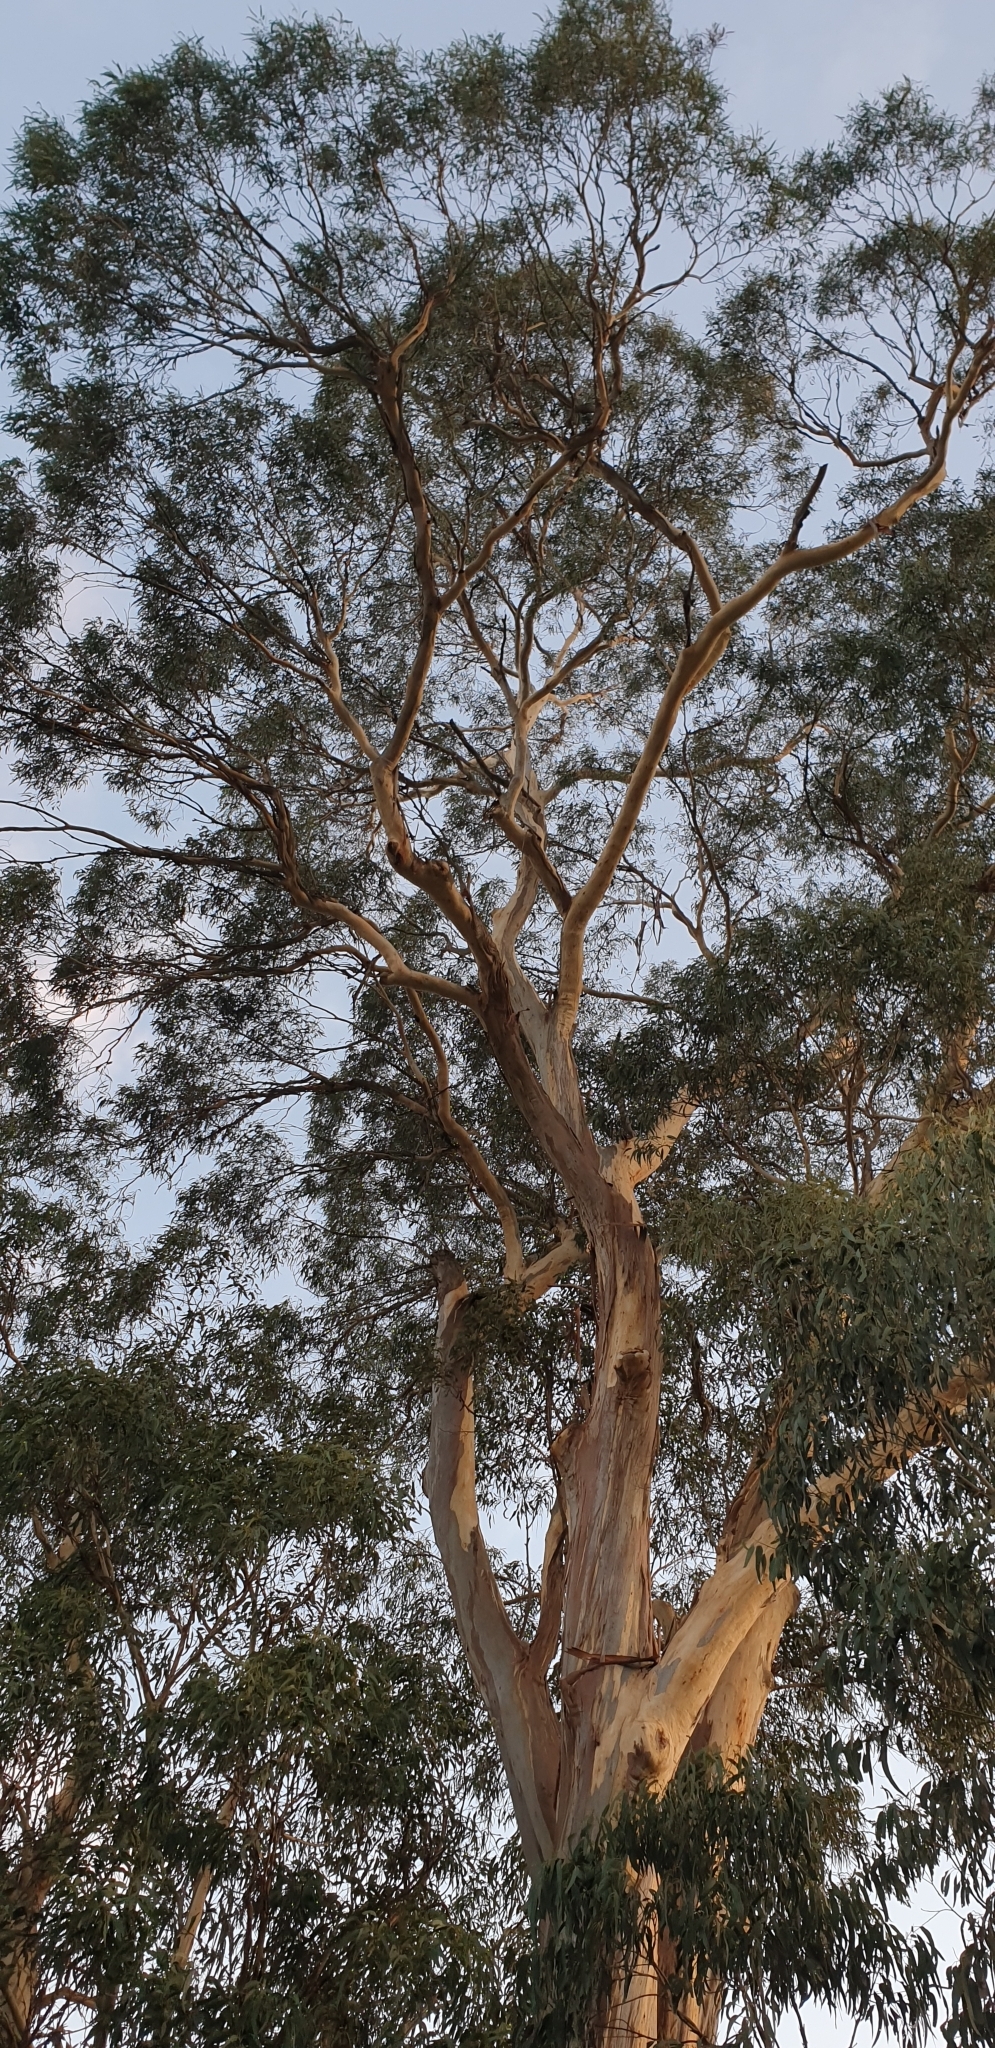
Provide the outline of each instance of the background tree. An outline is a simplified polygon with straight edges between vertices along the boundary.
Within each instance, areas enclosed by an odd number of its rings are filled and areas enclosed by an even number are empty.
[[[25,129],[3,257],[3,306],[30,469],[8,473],[5,633],[8,737],[39,803],[96,779],[112,805],[63,914],[53,985],[78,1016],[148,1020],[119,1109],[150,1167],[208,1154],[203,1213],[290,1246],[324,1311],[332,1372],[420,1463],[458,1631],[496,1737],[536,1902],[537,1954],[521,1980],[521,2025],[534,2039],[693,2040],[758,2027],[813,1990],[915,2038],[936,2016],[936,1954],[888,1928],[887,1899],[955,1851],[968,1901],[986,1882],[991,1601],[986,1462],[991,1356],[992,525],[989,491],[940,497],[953,435],[995,385],[991,96],[958,124],[906,87],[855,113],[838,147],[784,170],[728,133],[703,40],[680,43],[652,5],[567,4],[524,52],[486,41],[413,62],[317,22],[261,32],[241,68],[184,45],[154,71],[111,81],[71,132],[42,120]],[[541,1569],[505,1598],[481,1533],[478,1505],[499,1500],[548,1525]],[[930,1776],[864,1839],[853,1802],[872,1739],[902,1743]],[[972,2038],[987,1938],[979,1920],[952,1990],[950,2037]],[[52,570],[119,589],[73,632]]]
[[[8,1066],[4,1095],[2,1481],[3,1600],[0,1609],[0,2041],[125,2041],[495,2039],[503,1960],[495,1914],[505,1888],[489,1828],[498,1782],[480,1711],[454,1675],[451,1637],[406,1514],[404,1477],[381,1433],[346,1390],[327,1384],[321,1330],[304,1309],[258,1299],[258,1247],[208,1228],[194,1200],[140,1253],[127,1245],[105,1183],[116,1162],[111,1130],[74,1102],[72,1033],[39,1016],[26,967],[53,905],[41,871],[17,869],[4,882]]]

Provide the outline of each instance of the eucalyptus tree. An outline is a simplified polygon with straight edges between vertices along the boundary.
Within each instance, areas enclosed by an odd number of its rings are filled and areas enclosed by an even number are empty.
[[[3,877],[5,1054],[2,1093],[0,1479],[0,2039],[3,2043],[308,2038],[376,2042],[445,2037],[492,2042],[503,1982],[493,1903],[502,1883],[487,1825],[499,1787],[480,1709],[456,1677],[453,1640],[406,1512],[403,1474],[354,1398],[322,1377],[323,1336],[302,1305],[259,1298],[259,1247],[242,1231],[216,1232],[202,1182],[144,1247],[128,1243],[111,1189],[126,1165],[75,1087],[83,1051],[32,991],[31,953],[45,942],[54,900],[45,872],[31,864]]]
[[[324,1300],[339,1366],[424,1467],[431,1520],[465,1654],[494,1730],[536,1903],[537,1951],[521,2008],[535,2040],[713,2040],[720,2025],[767,2028],[794,1997],[823,1994],[913,2037],[931,2022],[936,1957],[890,1930],[883,1901],[955,1850],[965,1885],[984,1883],[991,1610],[984,1464],[991,1366],[992,500],[943,492],[953,440],[995,386],[992,98],[954,121],[906,86],[855,112],[837,144],[785,168],[728,130],[705,39],[679,40],[650,0],[570,0],[524,51],[481,40],[415,60],[319,22],[260,30],[241,66],[183,44],[157,68],[109,80],[71,130],[41,119],[24,129],[1,263],[4,315],[27,467],[7,476],[6,730],[50,830],[74,827],[73,788],[105,790],[105,824],[72,840],[81,869],[53,976],[76,1013],[149,1020],[122,1108],[153,1165],[192,1147],[217,1157],[225,1203],[274,1217]],[[889,1807],[866,1842],[853,1806],[861,1745],[884,1730],[930,1768],[919,1805]],[[536,1583],[496,1570],[479,1516],[494,1501],[549,1521]],[[949,2026],[969,2039],[987,1939],[982,1917],[959,1965]],[[305,1109],[308,1138],[274,1153],[273,1117]]]

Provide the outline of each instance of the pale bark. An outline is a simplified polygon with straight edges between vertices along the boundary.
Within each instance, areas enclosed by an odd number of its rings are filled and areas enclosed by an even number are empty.
[[[58,1872],[60,1851],[79,1806],[79,1788],[70,1774],[49,1802],[44,1829],[26,1847],[16,1871],[12,1890],[17,1910],[8,1927],[5,1949],[0,1954],[0,2048],[26,2048],[31,2039],[39,1981],[37,1950],[39,1919]]]
[[[559,1495],[547,1545],[539,1626],[531,1646],[517,1637],[504,1608],[480,1531],[475,1498],[472,1377],[457,1341],[468,1289],[454,1259],[438,1256],[439,1360],[426,1488],[462,1641],[497,1734],[527,1861],[534,1873],[552,1855],[565,1855],[584,1827],[596,1824],[618,1795],[641,1785],[663,1791],[690,1745],[710,1744],[731,1762],[751,1746],[768,1694],[776,1645],[795,1598],[793,1587],[756,1570],[754,1548],[775,1549],[775,1532],[764,1514],[753,1514],[659,1654],[654,1630],[649,1572],[649,1499],[660,1395],[659,1286],[655,1254],[639,1215],[633,1186],[664,1157],[693,1110],[680,1103],[645,1143],[598,1162],[597,1185],[584,1188],[585,1206],[601,1226],[591,1246],[597,1318],[595,1374],[589,1410],[566,1427],[552,1448]],[[708,2038],[718,2013],[719,1989],[674,2015],[666,2004],[666,1930],[656,1954],[637,1961],[628,1985],[618,1978],[601,2028],[605,2048],[634,2048],[638,2042]],[[545,1671],[561,1636],[561,1714],[553,1713]]]
[[[474,1141],[452,1117],[441,1040],[422,1014],[437,1066],[437,1122],[502,1222],[507,1278],[524,1306],[556,1282],[585,1248],[592,1263],[596,1331],[590,1401],[551,1446],[558,1501],[546,1556],[539,1624],[531,1645],[518,1636],[505,1609],[479,1526],[475,1491],[472,1371],[460,1341],[468,1289],[449,1254],[438,1257],[438,1360],[426,1481],[435,1533],[466,1655],[495,1728],[530,1869],[568,1848],[628,1788],[665,1788],[691,1744],[713,1743],[730,1762],[756,1739],[780,1634],[794,1597],[789,1583],[771,1581],[764,1559],[778,1547],[761,1495],[760,1458],[730,1512],[712,1572],[660,1655],[650,1612],[649,1511],[661,1382],[658,1272],[634,1190],[665,1161],[693,1109],[676,1102],[647,1137],[601,1155],[590,1131],[571,1045],[582,998],[586,933],[617,876],[686,700],[718,662],[732,631],[788,579],[818,572],[873,544],[942,483],[952,425],[970,409],[990,370],[995,340],[987,329],[958,381],[958,343],[920,418],[924,456],[919,474],[871,518],[814,548],[798,545],[822,473],[798,505],[786,542],[749,585],[723,597],[700,546],[603,458],[616,393],[602,357],[619,342],[628,308],[597,328],[591,353],[596,404],[573,437],[536,428],[548,461],[517,508],[491,530],[471,559],[437,574],[429,496],[403,417],[401,359],[433,317],[429,293],[416,326],[392,354],[371,362],[371,382],[411,516],[420,623],[392,736],[379,752],[345,704],[333,653],[328,660],[329,695],[365,760],[393,871],[432,902],[454,934],[463,968],[452,981],[408,968],[388,939],[357,913],[310,896],[301,877],[285,811],[267,820],[286,885],[300,906],[363,945],[383,982],[468,1006],[478,1019],[513,1100],[578,1220],[562,1227],[557,1244],[526,1267],[514,1211]],[[685,556],[708,602],[707,621],[676,657],[600,848],[579,887],[568,891],[547,849],[544,799],[529,756],[529,733],[553,687],[532,688],[528,628],[513,680],[475,615],[471,585],[504,537],[524,524],[545,491],[592,467],[633,513]],[[401,794],[400,767],[419,715],[441,616],[456,607],[503,697],[509,728],[503,785],[467,742],[494,790],[487,812],[520,854],[516,885],[489,928],[446,860],[427,856],[414,844]],[[604,2038],[614,2046],[714,2029],[718,1992],[694,2014],[660,2016],[656,1965],[648,1958],[644,1981],[615,1987]],[[515,948],[541,892],[560,921],[555,988],[545,1001],[520,967]],[[598,651],[599,639],[579,647],[580,618],[551,666],[561,679]],[[562,1712],[554,1714],[545,1672],[560,1641]],[[886,1462],[902,1453],[891,1442],[876,1453]]]
[[[660,2012],[659,1976],[656,1957],[639,1956],[628,1979],[616,1971],[602,2033],[604,2048],[642,2048],[659,2040]]]
[[[698,1719],[690,1739],[690,1749],[715,1751],[731,1771],[749,1753],[755,1743],[772,1686],[774,1661],[783,1629],[797,1606],[798,1592],[790,1580],[781,1580],[775,1594],[733,1654]],[[721,2012],[722,1985],[712,1980],[701,1998],[689,1996],[673,2007],[666,1990],[667,1978],[673,1974],[676,1958],[665,1931],[660,1938],[657,1957],[659,1973],[658,2038],[666,2043],[714,2043]]]
[[[174,1967],[183,1971],[188,1970],[215,1875],[213,1865],[204,1865],[196,1875],[189,1904],[181,1925],[172,1957]],[[216,1817],[220,1826],[229,1827],[234,1816],[237,1794],[233,1787],[219,1806]]]
[[[467,1285],[452,1259],[438,1259],[440,1363],[426,1481],[437,1538],[467,1655],[497,1731],[529,1868],[560,1855],[627,1790],[664,1791],[686,1754],[708,1747],[731,1768],[752,1749],[769,1695],[778,1643],[798,1598],[790,1578],[771,1579],[766,1562],[778,1548],[778,1534],[763,1503],[760,1456],[730,1508],[712,1572],[661,1648],[654,1632],[649,1579],[649,1492],[656,1442],[661,1371],[656,1260],[635,1201],[635,1183],[664,1158],[693,1111],[679,1103],[647,1139],[601,1159],[595,1188],[590,1150],[579,1137],[584,1182],[578,1204],[591,1231],[597,1329],[595,1371],[589,1407],[563,1430],[551,1449],[559,1491],[547,1546],[539,1627],[532,1646],[519,1638],[507,1617],[480,1532],[474,1489],[472,1377],[456,1341]],[[636,2048],[637,2042],[713,2043],[720,2016],[722,1988],[718,1983],[673,2011],[665,1987],[676,1960],[664,1927],[651,1954],[637,1960],[628,1983],[617,1975],[599,2033],[603,2048]],[[964,1407],[988,1377],[983,1367],[909,1406],[866,1450],[860,1469],[825,1476],[814,1489],[802,1517],[821,1534],[826,1507],[851,1493],[860,1475],[884,1478],[935,1437],[944,1417]],[[551,1275],[579,1254],[577,1241],[565,1237],[532,1271]],[[553,1714],[545,1675],[560,1638],[561,1714]],[[566,1121],[555,1111],[558,1144]],[[639,1881],[652,1892],[652,1872]]]
[[[545,1675],[513,1630],[493,1574],[476,1507],[472,1376],[457,1347],[467,1287],[456,1262],[443,1253],[435,1260],[439,1295],[438,1374],[434,1396],[430,1453],[425,1479],[436,1541],[452,1594],[459,1632],[477,1685],[488,1708],[500,1748],[526,1858],[531,1869],[536,1870],[552,1854],[557,1772],[557,1727]]]

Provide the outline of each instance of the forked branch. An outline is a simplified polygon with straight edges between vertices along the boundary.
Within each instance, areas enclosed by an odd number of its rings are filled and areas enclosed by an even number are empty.
[[[787,576],[818,570],[844,560],[892,531],[910,509],[937,489],[945,475],[947,451],[953,426],[969,405],[971,391],[995,355],[995,343],[989,341],[977,353],[962,384],[951,395],[941,427],[937,431],[928,463],[916,479],[876,514],[838,538],[807,549],[796,546],[781,551],[749,586],[716,607],[694,641],[677,658],[605,843],[584,885],[576,893],[562,924],[555,1026],[562,1038],[572,1035],[582,994],[584,942],[587,926],[603,901],[631,839],[685,699],[718,662],[736,625],[754,610]],[[798,511],[803,517],[807,508],[804,499]]]

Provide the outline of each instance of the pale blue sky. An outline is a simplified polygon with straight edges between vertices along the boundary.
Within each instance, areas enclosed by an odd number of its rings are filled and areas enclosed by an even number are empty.
[[[979,73],[995,68],[995,9],[989,0],[963,0],[957,11],[925,0],[712,0],[673,0],[674,21],[681,29],[720,20],[731,32],[719,68],[733,90],[736,116],[743,125],[760,125],[789,147],[830,136],[836,116],[853,99],[905,74],[929,84],[940,98],[962,108]],[[0,130],[6,147],[25,110],[35,108],[70,115],[92,79],[113,65],[133,66],[157,55],[178,35],[193,32],[234,54],[254,10],[243,0],[1,0],[3,75],[0,79]],[[368,34],[430,45],[467,32],[500,30],[511,39],[526,39],[542,11],[529,0],[429,0],[419,9],[406,0],[356,0],[340,10]],[[264,12],[309,12],[313,9],[273,5]]]

